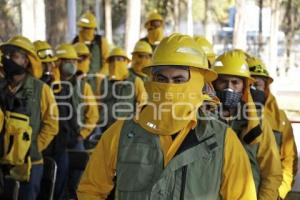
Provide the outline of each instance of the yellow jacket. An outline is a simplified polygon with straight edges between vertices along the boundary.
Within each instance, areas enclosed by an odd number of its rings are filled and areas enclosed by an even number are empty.
[[[281,162],[282,170],[282,176],[283,180],[279,188],[279,196],[283,199],[286,197],[287,193],[291,190],[297,170],[297,162],[298,162],[296,145],[291,124],[283,110],[280,110],[276,100],[274,96],[269,91],[264,110],[265,117],[269,120],[272,130],[278,131],[282,136],[281,147],[279,150]]]
[[[106,62],[107,58],[109,55],[109,45],[107,39],[103,37],[101,37],[101,48],[102,58],[101,63],[102,61],[102,66],[103,66],[99,72],[101,74],[107,75],[109,74],[108,63]]]
[[[58,121],[58,116],[59,116],[58,112],[58,108],[53,93],[50,88],[47,84],[43,84],[42,92],[41,97],[41,114],[42,120],[41,124],[42,124],[40,132],[38,135],[37,146],[38,144],[38,149],[41,153],[47,147],[54,137],[58,132],[59,128]],[[39,161],[36,162],[39,163]]]
[[[114,186],[113,179],[115,174],[119,141],[121,131],[124,121],[117,121],[104,133],[95,150],[91,156],[88,164],[82,177],[77,192],[79,200],[95,200],[106,199],[108,195]],[[244,149],[232,129],[228,128],[225,138],[223,168],[223,174],[220,194],[224,200],[231,200],[236,199],[245,200],[243,199],[256,200],[256,195],[255,188],[250,165],[247,155]],[[167,152],[167,150],[162,148],[165,146],[161,144],[162,152]]]
[[[294,177],[296,176],[297,170],[298,157],[297,156],[297,150],[293,133],[293,130],[291,124],[283,110],[280,110],[280,119],[281,117],[280,131],[282,134],[282,142],[280,152],[283,179],[281,184],[279,188],[279,194],[282,199],[284,199],[289,191],[292,189],[292,186],[294,182]]]
[[[263,119],[262,122],[262,134],[260,139],[259,146],[257,154],[257,160],[259,165],[261,176],[261,181],[258,193],[258,200],[272,200],[277,199],[278,195],[278,189],[281,183],[282,179],[280,159],[278,149],[276,143],[271,126],[267,121]]]
[[[90,135],[93,130],[96,126],[96,124],[99,118],[99,116],[97,104],[94,94],[89,83],[85,82],[83,92],[84,97],[83,99],[83,103],[85,106],[84,113],[82,113],[84,116],[84,122],[83,126],[80,131],[80,134],[84,139]]]
[[[2,131],[4,120],[4,114],[1,108],[0,109],[0,133]]]

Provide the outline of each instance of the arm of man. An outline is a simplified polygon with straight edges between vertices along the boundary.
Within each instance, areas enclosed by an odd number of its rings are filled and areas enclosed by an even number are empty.
[[[261,181],[258,193],[258,200],[272,200],[277,199],[278,195],[278,189],[281,183],[282,179],[281,165],[279,153],[273,133],[270,124],[263,120],[262,123],[262,137],[259,146],[257,154],[257,159],[259,164],[261,176]]]
[[[54,137],[58,132],[59,128],[58,121],[58,117],[59,117],[57,104],[54,97],[53,93],[48,85],[44,84],[43,83],[41,98],[41,113],[42,123],[40,132],[38,136],[38,147],[39,151],[42,151],[47,147]]]
[[[223,167],[221,189],[220,194],[221,192],[222,199],[227,200],[239,199],[240,200],[253,200],[257,199],[256,195],[256,191],[251,169],[250,163],[247,154],[242,145],[237,137],[235,132],[230,128],[228,128],[226,134],[225,138],[224,153],[224,162]]]
[[[298,159],[297,154],[297,149],[293,133],[293,130],[291,124],[283,110],[280,113],[282,120],[282,138],[281,153],[280,151],[281,157],[282,171],[283,179],[281,184],[279,188],[279,195],[281,199],[285,199],[285,198],[287,194],[292,188],[292,186],[294,182],[294,177],[296,176],[297,170]]]
[[[97,104],[96,100],[90,85],[86,82],[85,81],[84,88],[84,109],[84,125],[81,129],[80,131],[80,135],[84,138],[88,137],[96,126],[99,116]]]
[[[123,126],[124,121],[118,121],[112,125],[102,136],[94,151],[91,156],[86,168],[80,181],[77,191],[78,199],[81,200],[105,200],[113,188],[114,184],[113,180],[115,176],[117,157],[119,141],[121,130]]]

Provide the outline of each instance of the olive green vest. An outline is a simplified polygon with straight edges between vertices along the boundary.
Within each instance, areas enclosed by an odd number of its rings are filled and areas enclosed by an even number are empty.
[[[100,110],[100,116],[101,124],[105,124],[107,128],[118,118],[126,117],[130,117],[135,112],[136,100],[135,82],[136,76],[130,73],[129,77],[123,81],[115,81],[109,80],[107,76],[101,84],[100,93],[103,97],[100,101],[102,106]],[[106,106],[107,109],[103,109],[103,106]]]
[[[32,142],[30,147],[30,151],[29,155],[30,155],[32,161],[37,161],[42,159],[42,154],[38,150],[37,142],[38,136],[40,132],[42,122],[41,113],[41,98],[42,88],[44,83],[41,81],[36,79],[30,75],[27,75],[24,84],[17,92],[14,96],[19,99],[25,99],[26,101],[26,107],[27,113],[30,119],[30,123],[29,123],[32,129]],[[1,82],[0,88],[2,88],[0,90],[4,91],[4,88],[8,86],[6,80],[5,82]]]
[[[198,127],[187,135],[179,150],[182,148],[182,151],[174,156],[174,157],[164,169],[164,159],[159,140],[159,136],[148,132],[132,120],[125,121],[121,134],[119,144],[116,177],[116,195],[118,199],[123,200],[144,200],[148,199],[155,200],[159,199],[172,200],[186,200],[195,199],[212,200],[221,199],[220,193],[224,155],[224,143],[227,126],[216,119],[205,121],[198,121]],[[194,136],[192,140],[195,144],[190,145],[186,148],[183,148],[184,143]]]
[[[240,136],[243,129],[247,127],[247,121],[243,119],[241,120],[236,120],[232,121],[231,127],[237,134],[248,155],[251,166],[253,176],[257,193],[259,190],[259,189],[261,181],[259,164],[257,160],[257,154],[259,146],[258,144],[247,144],[244,140],[239,137]]]
[[[81,126],[79,126],[85,123],[84,118],[84,110],[86,107],[82,105],[84,96],[84,87],[86,83],[84,79],[80,79],[78,80],[76,79],[72,85],[73,87],[70,89],[73,90],[71,98],[72,106],[73,110],[73,114],[76,119],[77,123],[76,125],[79,130],[78,131],[79,133]]]

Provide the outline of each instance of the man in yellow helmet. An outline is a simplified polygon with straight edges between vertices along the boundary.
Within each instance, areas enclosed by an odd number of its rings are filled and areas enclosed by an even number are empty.
[[[186,35],[174,34],[163,39],[154,53],[151,66],[144,69],[151,79],[145,82],[149,97],[149,101],[136,119],[120,120],[113,124],[103,135],[89,161],[78,188],[78,196],[80,200],[91,199],[105,199],[115,185],[117,198],[122,199],[221,199],[227,200],[238,199],[256,199],[255,188],[251,173],[250,165],[245,151],[232,130],[217,120],[207,120],[199,108],[202,104],[203,98],[201,91],[205,81],[211,81],[216,78],[216,74],[211,72],[208,68],[205,55],[192,38]],[[197,119],[197,113],[204,118]]]
[[[262,60],[258,58],[254,57],[248,57],[247,62],[248,63],[251,75],[257,81],[253,84],[255,88],[252,91],[252,97],[255,102],[260,104],[263,108],[263,115],[269,122],[272,128],[279,151],[281,160],[282,172],[283,179],[281,184],[279,188],[279,199],[285,199],[286,195],[292,188],[297,171],[298,162],[296,145],[292,127],[290,122],[287,117],[284,111],[280,109],[274,96],[270,90],[270,85],[273,81],[272,77],[269,74]]]
[[[247,152],[251,163],[253,175],[256,186],[258,199],[261,200],[270,200],[278,198],[278,188],[282,179],[279,154],[271,128],[264,118],[261,120],[261,124],[256,112],[255,106],[250,93],[250,85],[253,81],[250,75],[245,55],[242,53],[235,51],[228,51],[218,57],[214,63],[213,68],[219,75],[217,80],[213,84],[221,103],[219,111],[219,117],[222,121],[231,126],[236,133]]]
[[[209,113],[214,114],[216,113],[217,106],[218,106],[220,102],[218,98],[211,82],[207,83],[205,83],[205,85],[203,88],[203,93],[206,98],[202,107],[204,111],[208,111]],[[202,36],[195,36],[194,39],[196,42],[196,43],[200,45],[202,49],[205,53],[207,57],[209,69],[212,66],[216,58],[216,56],[214,52],[212,44],[204,37]]]
[[[1,164],[5,164],[11,176],[21,181],[19,192],[20,199],[36,199],[40,189],[40,184],[43,172],[43,164],[42,151],[46,148],[58,131],[58,110],[54,96],[49,86],[38,80],[42,76],[41,64],[39,59],[36,54],[34,46],[30,40],[22,36],[15,36],[0,46],[1,51],[3,52],[2,61],[5,74],[5,79],[0,83],[1,97],[5,119],[4,124],[5,128],[2,132],[4,137],[2,147],[4,146],[4,153],[0,160]],[[19,135],[23,137],[16,137]]]
[[[91,56],[90,51],[88,47],[85,43],[79,42],[73,45],[75,49],[78,56],[78,58],[77,71],[78,75],[82,75],[86,76],[89,71],[90,67],[90,62]]]
[[[163,38],[164,36],[164,24],[163,19],[161,15],[155,11],[149,13],[145,23],[144,26],[147,30],[147,36],[139,40],[149,43],[152,48],[153,52],[154,50]]]
[[[82,15],[79,20],[77,24],[79,31],[79,35],[74,38],[73,43],[81,42],[87,45],[91,53],[90,58],[90,63],[89,70],[87,73],[87,80],[90,84],[94,93],[95,93],[96,89],[97,81],[97,76],[99,76],[99,73],[107,75],[108,73],[108,67],[106,63],[106,59],[109,53],[109,46],[106,38],[100,35],[96,34],[97,24],[95,16],[89,11],[88,11]]]
[[[142,69],[150,64],[151,60],[152,53],[152,49],[150,45],[147,42],[143,41],[138,41],[136,44],[132,53],[132,62],[130,70],[130,72],[139,77],[144,81],[147,77],[145,73],[142,72]]]
[[[143,82],[140,78],[133,74],[129,72],[128,68],[128,64],[130,61],[123,49],[117,47],[111,50],[109,57],[108,56],[107,60],[109,67],[109,76],[107,77],[101,82],[99,95],[100,99],[100,121],[103,131],[113,124],[118,118],[129,117],[135,113],[139,111],[140,107],[144,105],[147,99],[147,97]]]
[[[75,49],[73,45],[65,43],[63,43],[56,48],[57,65],[60,70],[60,75],[62,83],[62,91],[66,86],[67,93],[59,98],[65,98],[69,103],[72,108],[72,119],[73,123],[71,129],[75,134],[71,135],[71,137],[68,145],[70,149],[81,150],[85,149],[84,145],[84,141],[91,133],[96,126],[99,117],[96,99],[90,85],[80,76],[76,76],[78,61],[78,56]],[[75,191],[82,171],[74,170],[75,171],[70,171],[68,184],[69,194],[70,199],[76,197]]]

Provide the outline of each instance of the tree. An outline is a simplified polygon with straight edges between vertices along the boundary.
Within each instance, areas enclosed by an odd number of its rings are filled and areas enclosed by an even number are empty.
[[[233,47],[235,48],[246,49],[246,30],[245,26],[246,22],[245,15],[245,0],[236,0],[236,9],[237,11],[235,16],[235,20],[233,36]]]
[[[67,29],[66,31],[67,23],[67,17],[66,0],[45,0],[46,14],[46,29],[47,41],[55,47],[56,46],[61,43],[66,41],[66,37]]]
[[[125,42],[125,48],[127,52],[128,53],[133,50],[135,42],[139,40],[140,25],[141,21],[140,22],[141,10],[141,0],[128,0],[127,2],[126,19],[126,23]]]

